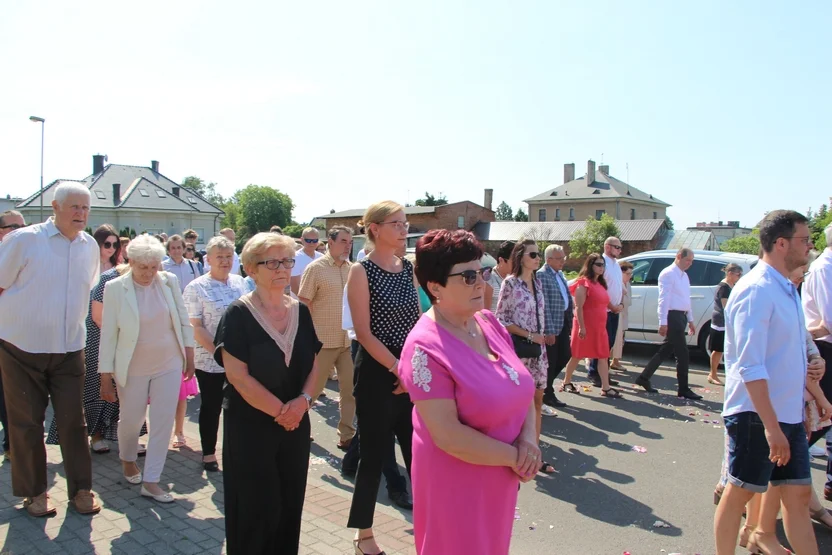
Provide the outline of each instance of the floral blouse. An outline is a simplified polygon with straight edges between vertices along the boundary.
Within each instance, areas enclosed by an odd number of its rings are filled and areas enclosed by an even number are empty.
[[[536,275],[534,279],[534,286],[537,293],[535,303],[535,296],[522,279],[516,276],[510,275],[505,278],[501,286],[499,299],[495,314],[500,323],[507,327],[512,324],[534,333],[543,333],[545,303],[541,281]],[[521,359],[531,371],[546,367],[546,349],[544,348],[540,357],[536,359]]]

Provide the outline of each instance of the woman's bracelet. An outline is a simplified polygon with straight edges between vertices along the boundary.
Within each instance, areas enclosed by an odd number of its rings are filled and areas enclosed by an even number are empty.
[[[395,374],[399,363],[400,362],[398,358],[396,358],[394,362],[388,369],[388,371]]]

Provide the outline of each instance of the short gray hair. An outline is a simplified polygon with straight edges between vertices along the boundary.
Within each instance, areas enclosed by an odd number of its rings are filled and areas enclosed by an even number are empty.
[[[54,195],[54,201],[58,203],[61,207],[69,196],[75,194],[80,194],[85,195],[87,199],[91,199],[91,195],[89,189],[80,183],[76,182],[63,182],[55,188]]]
[[[552,258],[554,253],[559,252],[561,253],[565,251],[562,246],[555,244],[551,244],[546,247],[544,254],[544,259],[548,260],[548,259]]]
[[[295,252],[295,243],[294,239],[288,236],[269,232],[259,232],[248,240],[243,248],[240,258],[243,265],[247,273],[252,274],[256,269],[256,265],[270,248],[277,247],[285,250],[291,254]]]
[[[215,250],[228,250],[235,251],[235,246],[230,240],[223,236],[216,236],[211,238],[207,244],[206,249],[206,253],[210,255]]]
[[[166,252],[164,245],[154,237],[148,234],[142,234],[131,240],[127,247],[127,256],[130,261],[144,264],[161,263],[165,256]]]
[[[832,247],[832,222],[825,227],[824,231],[827,247]]]
[[[6,225],[6,218],[9,217],[15,216],[23,219],[23,215],[19,212],[15,210],[9,210],[0,214],[0,225]]]
[[[305,227],[302,232],[302,236],[306,235],[310,233],[313,233],[319,236],[320,236],[320,232],[317,228],[311,227]]]

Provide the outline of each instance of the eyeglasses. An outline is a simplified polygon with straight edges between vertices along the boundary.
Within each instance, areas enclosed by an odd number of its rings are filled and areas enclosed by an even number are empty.
[[[603,262],[596,262],[592,264],[594,265],[592,266],[601,267],[605,267],[606,264]]]
[[[189,248],[186,248],[186,252],[195,252],[195,249],[191,247],[187,247]]]
[[[317,244],[319,241],[319,239],[317,238],[304,238],[303,241],[309,244]]]
[[[25,225],[17,224],[8,224],[10,225],[0,226],[0,229],[11,229],[16,230],[25,227]]]
[[[809,236],[794,236],[790,237],[786,237],[784,238],[790,241],[793,240],[800,240],[804,245],[808,245],[811,244],[811,237]]]
[[[408,231],[409,229],[410,223],[406,221],[394,221],[390,222],[382,222],[377,225],[391,225],[398,231]]]
[[[271,259],[258,262],[257,264],[266,266],[267,269],[272,270],[276,270],[282,266],[287,269],[293,268],[295,264],[295,258],[290,258],[288,259]]]
[[[457,273],[449,274],[448,277],[461,276],[466,286],[472,286],[476,284],[478,274],[482,277],[483,281],[487,281],[490,277],[493,268],[488,267],[486,268],[482,268],[478,270],[467,270]]]
[[[102,246],[107,249],[112,248],[116,248],[116,247],[119,243],[118,241],[114,242],[105,241]]]
[[[538,252],[532,251],[534,252],[528,252],[524,254],[527,254],[530,258],[534,259],[538,258],[539,255],[540,257],[540,253]]]

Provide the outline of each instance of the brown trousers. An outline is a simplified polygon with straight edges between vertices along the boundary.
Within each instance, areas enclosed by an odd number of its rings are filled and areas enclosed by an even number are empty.
[[[44,439],[44,422],[47,405],[51,396],[58,430],[70,500],[80,490],[90,490],[92,483],[91,459],[83,407],[84,365],[84,350],[63,354],[35,354],[22,351],[10,343],[0,340],[0,364],[8,416],[11,445],[13,495],[20,497],[35,497],[47,491],[46,453]]]

